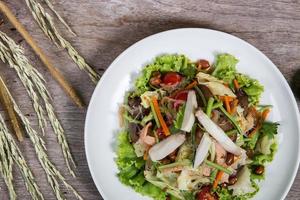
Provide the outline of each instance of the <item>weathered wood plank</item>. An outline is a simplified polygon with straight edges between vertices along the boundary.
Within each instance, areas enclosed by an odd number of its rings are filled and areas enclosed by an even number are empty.
[[[231,33],[249,42],[264,52],[278,67],[288,81],[296,89],[295,79],[300,75],[300,59],[299,55],[300,49],[300,2],[296,0],[237,1],[231,0],[198,1],[190,0],[117,0],[113,1],[107,0],[74,0],[70,1],[64,0],[53,0],[54,5],[77,33],[79,37],[72,37],[66,31],[62,31],[87,60],[93,66],[99,71],[106,68],[113,61],[115,57],[133,43],[151,34],[170,29],[185,27],[202,27],[215,29]],[[5,24],[0,29],[21,43],[31,61],[44,75],[54,100],[57,113],[66,131],[78,168],[77,172],[78,178],[74,179],[68,175],[63,159],[52,130],[48,126],[46,138],[50,157],[62,171],[78,191],[87,199],[101,199],[92,181],[87,165],[84,150],[83,129],[86,110],[80,110],[72,104],[38,59],[16,31],[12,30],[11,24]],[[21,21],[30,32],[58,68],[66,75],[71,83],[81,94],[87,104],[94,87],[87,76],[72,63],[64,51],[55,47],[47,40],[33,20],[23,1],[15,0],[6,0]],[[31,103],[23,87],[16,77],[15,73],[2,63],[0,70],[5,76],[12,92],[21,106],[22,110],[28,115],[32,123],[36,125],[36,117],[31,107]],[[30,165],[47,200],[55,199],[49,187],[29,140],[20,145]],[[15,186],[21,199],[31,199],[17,171],[15,171]],[[300,175],[299,173],[287,198],[288,199],[300,199]],[[0,199],[8,199],[7,192],[2,179],[0,179]],[[298,104],[299,106],[300,91],[298,85]],[[72,194],[67,194],[68,199],[73,199]]]

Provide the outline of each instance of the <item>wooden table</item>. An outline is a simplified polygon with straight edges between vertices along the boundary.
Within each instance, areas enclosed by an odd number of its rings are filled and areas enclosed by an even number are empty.
[[[262,1],[258,0],[252,1],[217,0],[209,1],[183,0],[116,0],[112,1],[106,0],[53,0],[55,7],[68,22],[77,33],[79,37],[73,37],[65,31],[62,32],[82,54],[91,65],[100,72],[108,66],[114,59],[118,55],[129,46],[135,42],[145,37],[158,32],[170,29],[186,27],[198,27],[209,28],[228,32],[245,40],[254,45],[264,53],[276,64],[298,96],[298,104],[299,106],[300,86],[300,1],[296,0]],[[78,165],[77,174],[79,178],[75,179],[68,175],[60,150],[50,126],[47,129],[46,139],[51,159],[66,176],[67,180],[71,183],[85,199],[95,200],[102,199],[93,183],[88,168],[84,151],[84,122],[86,110],[81,110],[73,105],[43,66],[37,57],[10,24],[7,23],[0,28],[24,47],[33,65],[44,75],[52,95],[56,111],[66,131],[73,154]],[[6,0],[17,16],[53,61],[61,70],[76,89],[80,92],[87,104],[95,87],[85,73],[81,72],[70,60],[64,50],[58,49],[48,41],[34,21],[23,0]],[[36,116],[24,89],[14,72],[6,65],[1,63],[1,71],[5,76],[13,94],[33,124],[37,124]],[[20,146],[30,165],[47,200],[55,199],[47,182],[44,174],[37,160],[31,144],[27,138]],[[15,187],[20,199],[30,199],[18,171],[15,171]],[[300,175],[299,173],[286,199],[300,199]],[[7,192],[2,179],[0,179],[0,199],[8,199]],[[74,199],[70,193],[65,195],[70,199]],[[67,190],[63,190],[66,194]]]

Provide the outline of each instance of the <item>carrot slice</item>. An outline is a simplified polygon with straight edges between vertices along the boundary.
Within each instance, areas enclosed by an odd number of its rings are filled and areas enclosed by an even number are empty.
[[[237,80],[235,78],[233,81],[235,89],[237,90],[241,87],[240,86]]]
[[[162,126],[163,131],[166,136],[169,136],[170,134],[170,132],[168,126],[166,124],[165,120],[164,120],[159,107],[157,99],[154,95],[152,98],[152,101],[154,108],[156,114],[161,126]]]
[[[225,97],[230,101],[232,101],[236,98],[229,96],[219,96],[219,98],[221,101],[225,101]]]
[[[224,101],[226,109],[228,113],[231,113],[230,102],[229,104],[230,100],[228,97],[229,96],[224,96]]]
[[[171,94],[170,97],[173,98],[179,93],[182,91],[187,90],[189,90],[195,87],[198,83],[196,80],[192,82],[185,87],[186,88],[176,90],[176,91]]]
[[[192,82],[185,87],[186,90],[190,90],[191,89],[195,86],[197,85],[197,81],[194,81]]]
[[[147,148],[143,156],[143,159],[146,160],[148,159],[149,153],[150,148]]]
[[[262,119],[265,120],[266,120],[266,119],[268,116],[271,110],[269,108],[265,109],[262,113]]]
[[[224,173],[223,171],[218,171],[217,175],[213,183],[213,189],[215,189],[219,183],[222,178],[222,177]]]

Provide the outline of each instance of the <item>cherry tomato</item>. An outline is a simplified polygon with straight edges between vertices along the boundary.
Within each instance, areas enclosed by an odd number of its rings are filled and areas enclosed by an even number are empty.
[[[210,188],[209,186],[205,186],[203,187],[202,187],[200,192],[199,192],[197,196],[197,200],[216,200],[216,198],[212,193],[211,195]]]
[[[182,79],[181,75],[177,74],[179,73],[173,72],[168,72],[168,73],[164,75],[163,79],[163,83],[167,85],[173,85],[179,83]]]
[[[184,90],[179,92],[175,95],[174,99],[179,100],[187,101],[188,92]]]

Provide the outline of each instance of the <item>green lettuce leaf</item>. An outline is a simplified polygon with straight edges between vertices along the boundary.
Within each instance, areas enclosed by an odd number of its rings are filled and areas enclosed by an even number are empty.
[[[129,143],[128,133],[124,131],[119,133],[118,140],[118,144],[117,157],[116,161],[119,171],[118,176],[120,181],[124,184],[133,188],[137,192],[150,197],[157,200],[165,200],[167,195],[164,191],[150,183],[145,180],[144,173],[144,168],[145,162],[142,158],[138,158],[135,153],[133,146]]]
[[[255,105],[257,105],[259,102],[260,97],[264,90],[264,87],[255,79],[253,79],[246,75],[241,74],[237,74],[236,77],[237,80],[240,86],[245,92],[248,95],[250,104]]]
[[[237,59],[233,56],[229,54],[218,54],[216,60],[214,73],[213,71],[212,75],[226,82],[231,83],[235,77],[236,73],[236,64],[238,63],[238,59]]]
[[[255,147],[259,137],[259,134],[257,133],[252,136],[253,137],[248,138],[244,138],[244,142],[243,146],[244,148],[248,148],[253,150]]]
[[[279,124],[278,123],[268,122],[264,122],[260,130],[259,131],[259,139],[256,145],[259,146],[260,146],[260,148],[256,148],[256,153],[253,159],[252,165],[263,165],[267,163],[267,162],[271,162],[273,159],[278,147],[277,141],[275,136],[277,133]],[[263,150],[261,146],[263,145],[258,143],[263,142],[266,140],[264,139],[268,139],[273,142],[272,143],[268,145],[269,150]],[[268,155],[264,154],[261,152],[270,152]]]
[[[255,165],[264,165],[269,162],[271,162],[274,158],[276,151],[277,153],[278,145],[276,141],[275,143],[273,143],[270,147],[270,149],[271,153],[267,155],[262,154],[260,153],[255,155],[252,160],[253,162],[250,164]]]
[[[153,72],[155,71],[159,71],[163,73],[172,71],[173,72],[178,72],[182,74],[187,78],[189,79],[194,78],[195,75],[197,71],[195,64],[191,63],[189,59],[186,56],[182,55],[164,55],[157,57],[154,62],[154,63],[148,65],[143,69],[141,74],[137,79],[135,83],[136,89],[136,94],[139,95],[150,89],[149,85],[148,83],[150,79]]]
[[[254,192],[243,195],[237,196],[233,196],[232,194],[232,190],[227,189],[229,188],[219,187],[217,188],[216,192],[217,196],[218,194],[219,200],[246,200],[250,199],[259,191],[259,187],[258,186],[255,182],[254,180],[251,180],[252,187],[256,189],[255,190]]]

